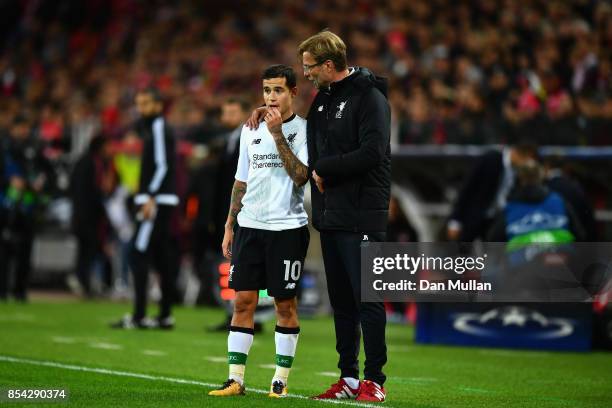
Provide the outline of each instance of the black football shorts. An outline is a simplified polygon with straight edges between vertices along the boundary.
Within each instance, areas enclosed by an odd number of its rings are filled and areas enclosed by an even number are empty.
[[[236,226],[232,246],[232,255],[229,278],[229,287],[237,291],[247,291],[267,289],[270,296],[281,298],[291,298],[296,296],[298,286],[302,273],[310,238],[308,226],[281,231],[272,231]]]

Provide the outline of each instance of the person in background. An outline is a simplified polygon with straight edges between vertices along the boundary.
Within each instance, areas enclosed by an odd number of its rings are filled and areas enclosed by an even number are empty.
[[[130,242],[134,232],[134,223],[130,212],[128,203],[133,197],[130,196],[129,192],[120,182],[118,174],[115,169],[111,169],[104,174],[102,181],[102,191],[104,199],[104,203],[105,213],[112,231],[109,246],[109,252],[113,254],[114,263],[113,268],[113,289],[112,296],[116,298],[125,298],[129,297],[127,292],[129,287],[129,258]]]
[[[515,168],[516,174],[516,184],[507,198],[506,206],[499,211],[491,227],[486,236],[488,242],[529,243],[537,243],[546,242],[563,243],[579,241],[584,239],[584,229],[571,204],[565,201],[562,196],[545,185],[544,180],[544,171],[541,165],[535,160],[528,160]]]
[[[115,259],[114,269],[119,272],[115,278],[114,293],[118,298],[130,297],[129,261],[131,242],[135,225],[135,219],[133,198],[138,191],[140,174],[142,142],[134,130],[129,130],[124,136],[118,147],[113,159],[113,166],[117,173],[118,181],[107,200],[106,206],[110,221],[113,222],[111,214],[120,215],[115,230],[115,251],[118,255]],[[129,219],[125,215],[124,211],[128,211]],[[111,187],[115,180],[109,180]]]
[[[212,210],[214,218],[213,235],[213,242],[221,242],[223,238],[233,183],[238,163],[240,136],[244,122],[248,113],[249,105],[244,98],[231,97],[222,104],[220,122],[226,130],[220,137],[222,144],[215,172],[215,184],[214,193],[216,198],[214,207]],[[227,309],[228,314],[223,322],[207,329],[211,331],[228,331],[232,318],[231,311]],[[254,327],[255,334],[263,330],[262,322],[256,321]],[[215,279],[216,270],[209,271],[208,279]],[[198,234],[197,243],[207,234]],[[201,218],[204,210],[201,205],[198,217]],[[198,189],[203,196],[205,192],[203,186]],[[214,251],[218,254],[218,246],[214,245]]]
[[[544,182],[544,172],[542,166],[534,160],[528,160],[515,168],[516,176],[516,184],[507,199],[506,207],[499,211],[486,237],[487,242],[506,242],[507,262],[497,262],[508,267],[507,276],[504,280],[504,289],[514,293],[548,290],[556,284],[546,276],[556,276],[561,269],[553,262],[547,262],[545,254],[551,251],[555,253],[565,253],[569,260],[566,268],[571,269],[571,257],[572,247],[566,245],[579,241],[583,241],[585,236],[584,229],[571,204],[558,193],[549,188]],[[530,274],[531,279],[526,279],[523,270],[530,267],[539,272],[535,276]]]
[[[71,175],[70,186],[70,195],[72,203],[72,230],[77,240],[78,248],[77,252],[76,273],[82,294],[88,297],[93,295],[91,283],[92,270],[96,261],[101,259],[104,250],[103,246],[105,239],[104,235],[108,225],[108,221],[105,213],[103,193],[101,189],[102,182],[111,165],[107,139],[103,135],[98,135],[91,140],[87,152],[77,160]]]
[[[409,221],[401,206],[399,199],[392,194],[389,205],[389,214],[387,230],[387,242],[418,242],[418,235],[416,231]],[[416,306],[414,302],[409,303],[405,302],[385,302],[385,309],[387,313],[387,321],[394,323],[402,323],[408,321],[414,323],[416,316]]]
[[[27,301],[27,289],[31,268],[31,256],[34,237],[44,209],[54,185],[54,177],[52,168],[31,136],[32,125],[25,116],[18,116],[13,120],[9,133],[9,137],[4,150],[0,153],[3,157],[3,180],[0,184],[3,188],[0,192],[0,299],[6,299],[10,290],[8,286],[12,269],[15,277],[12,291],[15,299],[23,302]]]
[[[478,238],[484,238],[496,213],[505,207],[506,199],[515,182],[514,168],[529,160],[537,158],[537,146],[528,143],[505,147],[501,151],[495,150],[486,153],[478,159],[465,181],[453,206],[450,218],[447,224],[447,238],[452,241],[471,242]]]
[[[565,201],[571,205],[584,229],[584,241],[589,242],[594,242],[599,240],[594,214],[594,210],[592,205],[581,186],[577,181],[568,175],[561,160],[556,158],[551,158],[544,161],[544,179],[547,187],[561,195]]]
[[[417,232],[408,220],[406,215],[402,209],[399,199],[395,196],[392,195],[389,204],[389,215],[387,229],[387,238],[388,242],[417,242],[419,241]]]
[[[176,153],[174,137],[163,116],[163,102],[158,88],[150,87],[140,90],[136,95],[136,106],[141,118],[137,125],[138,132],[143,140],[142,162],[140,176],[139,191],[134,200],[137,207],[137,224],[132,241],[130,264],[133,275],[134,291],[134,310],[111,326],[118,329],[147,328],[174,329],[174,319],[171,314],[171,310],[175,288],[172,247],[168,244],[171,234],[170,224],[173,210],[180,203],[176,191],[175,171]],[[160,277],[161,295],[158,317],[149,320],[146,315],[149,266],[153,262]]]
[[[221,135],[222,143],[222,148],[216,173],[216,182],[215,191],[217,204],[213,210],[214,214],[215,234],[215,242],[223,241],[224,227],[228,211],[231,194],[231,190],[236,172],[239,154],[239,145],[242,126],[247,118],[249,106],[245,99],[233,97],[226,100],[222,105],[220,121],[222,126],[228,130]]]

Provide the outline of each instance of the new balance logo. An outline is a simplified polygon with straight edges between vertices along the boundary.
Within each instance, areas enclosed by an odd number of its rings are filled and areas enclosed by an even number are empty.
[[[261,140],[262,139],[255,139],[252,141],[252,145],[260,144]]]
[[[296,283],[288,283],[285,288],[286,289],[295,289],[296,285]]]
[[[368,235],[363,235],[362,241],[369,241],[369,239]]]

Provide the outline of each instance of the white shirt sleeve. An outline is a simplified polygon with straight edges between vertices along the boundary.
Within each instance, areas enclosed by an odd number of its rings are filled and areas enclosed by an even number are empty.
[[[247,182],[248,178],[248,173],[250,162],[248,152],[248,147],[246,141],[246,134],[249,130],[245,125],[242,129],[240,137],[240,149],[238,162],[237,166],[237,170],[235,175],[235,179],[242,182]]]

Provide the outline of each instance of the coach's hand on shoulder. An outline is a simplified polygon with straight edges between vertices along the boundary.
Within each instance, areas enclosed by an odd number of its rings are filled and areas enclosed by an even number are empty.
[[[223,255],[226,259],[231,260],[232,253],[231,250],[234,232],[233,233],[233,228],[228,226],[225,226],[224,236],[223,238],[222,247],[222,251]]]
[[[259,125],[267,111],[267,109],[264,105],[260,107],[255,109],[247,120],[246,125],[250,130],[254,130],[258,129]]]

